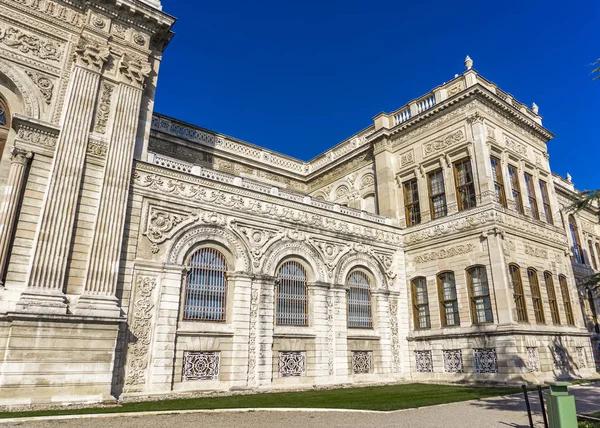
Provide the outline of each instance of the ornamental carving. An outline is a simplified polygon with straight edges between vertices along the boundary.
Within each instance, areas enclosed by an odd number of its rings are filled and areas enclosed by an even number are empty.
[[[411,149],[411,150],[407,152],[400,155],[400,162],[402,167],[414,164],[415,162],[414,150]]]
[[[464,245],[460,245],[452,246],[438,251],[434,251],[420,255],[415,257],[415,263],[424,263],[437,260],[453,257],[455,256],[467,254],[473,251],[474,247],[472,244],[468,244]]]
[[[118,22],[114,22],[112,26],[111,33],[116,37],[122,39],[124,39],[127,28],[126,26]]]
[[[268,275],[275,275],[275,271],[278,264],[285,255],[292,254],[301,254],[307,259],[314,270],[314,273],[317,281],[327,282],[328,278],[326,274],[326,270],[322,260],[319,256],[319,254],[314,248],[303,241],[289,241],[288,237],[288,241],[278,244],[272,245],[267,251],[263,259],[263,263],[262,272]]]
[[[337,267],[337,272],[334,278],[338,284],[343,284],[346,282],[349,271],[356,266],[364,266],[372,273],[375,278],[375,288],[380,289],[388,289],[388,283],[387,285],[386,275],[384,275],[380,265],[374,257],[372,253],[369,254],[365,253],[358,253],[354,250],[351,252],[340,258],[336,263]]]
[[[455,350],[443,350],[443,354],[444,370],[447,373],[461,373],[464,371],[462,357],[462,351],[459,349]]]
[[[220,363],[220,352],[203,352],[185,351],[183,357],[182,382],[193,380],[218,380]]]
[[[363,189],[374,185],[375,183],[375,178],[373,174],[367,174],[361,179],[360,189]]]
[[[335,376],[335,359],[334,326],[334,297],[330,292],[326,298],[327,312],[327,336],[328,358],[328,367],[330,376]]]
[[[259,302],[260,294],[260,290],[253,288],[251,292],[250,311],[249,345],[248,377],[249,384],[250,383],[255,380],[257,343]]]
[[[34,128],[27,126],[23,125],[19,127],[17,134],[18,139],[30,143],[44,147],[53,148],[55,147],[57,141],[58,135],[40,129]]]
[[[521,156],[526,156],[527,154],[527,150],[526,146],[522,145],[523,144],[518,143],[509,137],[505,135],[504,138],[505,144],[508,149],[512,151]]]
[[[154,244],[160,244],[171,238],[177,230],[198,220],[198,215],[180,211],[169,210],[154,206],[150,206],[148,210],[148,216],[146,230],[142,233]]]
[[[278,371],[280,377],[302,377],[306,376],[306,352],[281,351],[279,352]]]
[[[514,242],[515,241],[508,240],[504,240],[503,245],[504,250],[507,251],[516,251],[516,246]]]
[[[346,245],[341,245],[334,243],[325,241],[318,239],[312,239],[311,242],[320,254],[325,262],[325,263],[330,272],[336,267],[340,258],[349,251],[350,251],[350,247]]]
[[[396,373],[400,372],[400,351],[399,338],[398,315],[398,304],[397,300],[393,297],[391,297],[389,303],[390,322],[391,338],[392,355],[393,371]]]
[[[259,266],[261,261],[266,251],[271,245],[282,237],[283,233],[275,229],[259,228],[234,221],[232,223],[233,229],[239,233],[249,246],[253,265],[256,270]]]
[[[36,85],[40,91],[46,103],[48,106],[51,102],[53,94],[54,84],[49,78],[39,73],[29,70],[25,70],[26,73],[32,80]]]
[[[539,352],[537,347],[527,347],[527,368],[529,372],[538,372],[541,370],[540,363]]]
[[[146,383],[146,370],[148,366],[148,353],[151,340],[151,329],[152,311],[154,307],[152,303],[151,297],[156,286],[156,278],[145,276],[138,276],[136,283],[136,294],[132,317],[131,318],[128,357],[128,367],[125,385],[138,385]]]
[[[99,73],[110,56],[110,52],[107,46],[84,38],[82,38],[75,50],[76,54],[76,60],[79,65],[90,69]]]
[[[474,349],[474,364],[476,373],[498,373],[498,367],[497,354],[495,349]]]
[[[419,372],[433,372],[433,366],[432,355],[431,351],[414,351],[415,355],[416,371]]]
[[[355,374],[367,374],[372,372],[373,362],[372,351],[351,351],[352,373]]]
[[[134,58],[126,54],[121,59],[118,69],[126,82],[138,87],[142,87],[145,80],[151,72],[151,67],[149,63],[139,58]]]
[[[100,17],[96,15],[95,15],[91,17],[91,22],[93,26],[99,29],[104,29],[106,26],[106,22]]]
[[[107,83],[103,82],[101,86],[101,92],[99,102],[96,111],[96,119],[94,127],[94,131],[100,134],[105,134],[107,130],[107,125],[110,113],[111,106],[112,96],[114,90],[114,86]]]
[[[533,256],[539,258],[547,259],[548,257],[548,252],[547,250],[534,247],[528,244],[524,244],[525,254]]]
[[[587,360],[585,350],[585,348],[580,346],[576,347],[576,351],[578,358],[578,369],[582,369],[587,367]]]
[[[60,5],[54,1],[46,0],[42,1],[38,0],[14,0],[19,4],[39,12],[49,17],[54,18],[69,24],[77,26],[81,25],[81,15],[75,11],[67,7]]]
[[[465,136],[463,130],[458,131],[453,133],[435,141],[424,144],[423,148],[424,156],[428,156],[429,155],[443,150],[455,144],[464,140]]]
[[[21,30],[4,23],[0,24],[0,43],[10,48],[25,54],[29,54],[43,60],[49,60],[58,62],[62,59],[63,47],[61,43],[42,38],[36,35]]]
[[[20,164],[26,166],[33,157],[33,153],[31,152],[13,147],[10,152],[11,164]]]
[[[596,235],[595,226],[591,223],[587,221],[583,220],[581,220],[582,230],[586,233],[593,235]]]
[[[104,158],[105,156],[106,158],[107,150],[107,144],[105,141],[97,140],[93,139],[95,140],[90,139],[88,143],[87,149],[87,153],[91,155]]]
[[[143,35],[139,33],[135,33],[133,36],[133,40],[136,44],[140,46],[144,46],[146,44],[146,40]]]
[[[433,239],[464,230],[471,230],[477,227],[491,223],[495,220],[495,213],[490,211],[485,211],[473,215],[454,220],[451,220],[433,227],[429,227],[407,234],[405,242],[410,245]]]
[[[448,98],[449,98],[457,94],[463,90],[464,88],[462,82],[460,82],[458,83],[447,90],[447,92]]]
[[[558,346],[550,347],[550,349],[554,362],[555,369],[564,370],[568,368],[568,357],[566,351],[562,347]]]

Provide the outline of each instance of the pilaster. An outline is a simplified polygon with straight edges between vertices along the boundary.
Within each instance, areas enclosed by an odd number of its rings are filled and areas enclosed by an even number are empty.
[[[490,293],[493,289],[496,305],[495,321],[499,324],[512,324],[516,323],[513,313],[514,302],[514,298],[507,272],[503,246],[504,235],[504,231],[494,228],[486,233],[483,238],[487,240],[490,263]]]
[[[275,279],[268,276],[262,276],[255,279],[256,290],[260,290],[260,294],[258,306],[258,356],[256,364],[256,369],[258,373],[257,382],[259,386],[266,386],[271,385],[273,361],[273,351],[274,313]]]
[[[377,179],[377,201],[380,215],[396,219],[398,216],[398,211],[399,207],[395,181],[395,166],[393,160],[393,153],[391,152],[388,139],[386,137],[375,143],[374,153],[375,155],[375,168]]]

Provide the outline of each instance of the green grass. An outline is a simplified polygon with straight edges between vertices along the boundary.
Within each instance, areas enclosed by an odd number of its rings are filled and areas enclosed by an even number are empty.
[[[600,422],[596,422],[587,420],[583,418],[579,418],[578,428],[600,428]],[[593,414],[588,415],[597,419],[600,419],[600,413],[596,413],[594,414]]]
[[[424,384],[403,384],[399,385],[293,392],[244,395],[239,395],[223,397],[178,399],[157,401],[130,403],[112,407],[31,411],[27,412],[10,412],[0,413],[0,419],[23,417],[90,414],[101,413],[111,413],[205,409],[256,408],[331,408],[387,411],[435,405],[510,394],[521,392],[519,388],[493,387],[476,387]]]

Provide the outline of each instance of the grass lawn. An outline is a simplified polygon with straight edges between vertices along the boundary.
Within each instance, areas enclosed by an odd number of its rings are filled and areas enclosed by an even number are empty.
[[[600,422],[596,422],[584,419],[585,418],[579,418],[579,421],[578,428],[600,428]],[[594,414],[593,414],[588,415],[597,419],[600,419],[600,413],[596,413]]]
[[[0,413],[0,419],[8,418],[84,414],[182,410],[203,409],[254,408],[334,408],[388,411],[434,405],[511,394],[521,392],[520,388],[494,387],[476,387],[426,384],[404,384],[398,385],[295,392],[243,395],[207,398],[189,398],[147,402],[129,403],[113,407],[77,409],[47,410],[24,412],[12,412]]]

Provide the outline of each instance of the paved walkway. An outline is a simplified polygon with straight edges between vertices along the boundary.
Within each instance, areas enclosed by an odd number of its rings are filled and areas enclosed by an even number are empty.
[[[371,428],[493,428],[498,427],[529,428],[525,405],[521,396],[508,396],[385,413],[378,412],[316,411],[263,411],[196,413],[160,415],[146,415],[76,419],[33,422],[29,421],[4,424],[0,424],[3,427],[52,428],[73,428],[77,427],[102,428],[138,428],[161,427],[192,428],[207,426],[214,428],[323,428],[373,427]],[[573,386],[570,390],[576,398],[578,412],[583,413],[600,411],[600,382],[592,385]],[[532,407],[535,414],[534,420],[536,428],[543,426],[537,391],[530,394]]]

